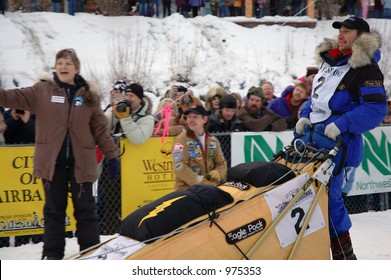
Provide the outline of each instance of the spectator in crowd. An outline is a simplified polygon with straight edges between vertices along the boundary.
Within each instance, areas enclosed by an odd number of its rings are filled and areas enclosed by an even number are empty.
[[[237,101],[237,109],[241,109],[243,106],[243,102],[242,98],[240,94],[236,92],[232,92],[231,95],[235,97]]]
[[[213,132],[235,132],[242,131],[242,124],[240,120],[236,116],[237,111],[238,111],[236,98],[233,96],[228,94],[221,99],[219,105],[219,109],[217,110],[209,116],[208,127],[208,131],[212,133]]]
[[[4,134],[5,139],[7,144],[30,144],[35,142],[35,115],[33,115],[28,111],[20,109],[10,109],[5,112],[5,119],[7,126],[7,128]]]
[[[308,91],[311,92],[312,88],[312,84],[315,76],[318,72],[318,68],[316,67],[307,67],[306,70],[306,75],[299,78],[298,80],[306,84],[308,88]]]
[[[372,4],[371,6],[375,5],[374,4],[374,0],[361,0],[361,9],[362,15],[361,13],[362,18],[367,19],[368,17],[368,15],[370,4]]]
[[[0,107],[0,145],[5,145],[4,132],[5,131],[7,126],[4,120],[4,115],[3,117],[4,109],[3,107]],[[9,242],[9,237],[0,237],[0,248],[5,247],[9,247],[10,243]]]
[[[177,7],[176,12],[182,14],[180,15],[184,15],[185,0],[175,0],[176,6]]]
[[[65,240],[65,223],[68,195],[71,191],[78,241],[81,251],[99,243],[99,223],[92,191],[92,183],[97,179],[96,144],[110,161],[111,174],[113,179],[119,174],[119,163],[114,142],[110,136],[107,120],[100,107],[99,93],[79,74],[80,68],[80,62],[74,49],[63,49],[56,53],[54,78],[44,78],[33,86],[20,89],[5,90],[0,88],[0,105],[12,108],[20,108],[36,114],[36,142],[34,156],[34,176],[42,179],[45,194],[44,217],[44,236],[43,259],[60,259],[64,258]]]
[[[125,138],[134,145],[140,145],[146,142],[152,135],[154,131],[155,122],[154,118],[151,114],[152,110],[152,103],[148,97],[144,95],[144,91],[141,85],[133,83],[126,86],[123,99],[116,93],[116,100],[111,108],[104,113],[109,121],[109,126],[116,141],[121,138]],[[115,182],[109,182],[110,186],[102,186],[107,183],[108,171],[107,167],[109,163],[105,158],[102,164],[103,170],[99,185],[100,193],[98,199],[100,206],[100,210],[99,215],[102,220],[102,228],[107,231],[102,231],[102,234],[113,234],[118,231],[120,224],[120,219],[108,221],[106,213],[101,213],[109,207],[112,213],[116,213],[115,217],[121,217],[121,198],[120,196],[121,180],[120,176]],[[123,88],[121,84],[118,87]]]
[[[85,12],[85,5],[87,0],[77,0],[77,4],[76,11],[81,12]]]
[[[274,88],[273,84],[269,81],[265,81],[261,83],[261,88],[263,92],[264,98],[264,102],[263,106],[266,107],[267,107],[269,103],[270,103],[275,99],[278,97],[274,95]]]
[[[152,135],[154,127],[154,118],[151,114],[152,104],[150,100],[144,93],[142,86],[136,83],[131,84],[126,86],[125,95],[125,99],[114,103],[112,110],[107,110],[105,113],[108,119],[112,134],[121,134],[132,143],[135,145],[139,145],[145,143]]]
[[[242,131],[242,124],[240,120],[236,116],[238,109],[238,102],[236,98],[232,95],[228,94],[220,100],[219,108],[217,111],[210,115],[208,123],[208,130],[210,133],[233,132],[237,132]],[[228,167],[231,167],[231,149],[230,134],[219,134],[214,136],[223,144],[222,146],[222,150],[226,159]]]
[[[169,105],[171,109],[171,115],[168,121],[169,128],[168,129],[168,135],[171,136],[175,136],[183,132],[185,129],[184,125],[179,124],[179,112],[174,100],[169,98],[163,98],[159,103],[156,110],[156,116],[155,129],[159,127],[159,131],[155,131],[154,135],[162,135],[164,131],[166,124],[166,116],[162,117],[162,112],[164,112],[164,108]]]
[[[218,16],[221,17],[226,17],[230,16],[229,8],[230,7],[226,5],[226,0],[218,0]]]
[[[345,0],[346,10],[347,14],[353,16],[357,16],[357,12],[358,13],[356,5],[358,0]]]
[[[263,106],[264,100],[263,90],[259,87],[252,86],[249,90],[247,96],[247,102],[246,106],[238,111],[238,118],[242,121],[243,129],[244,130],[259,132],[260,131],[282,131],[287,128],[287,124],[285,120],[281,117],[276,114],[272,111],[268,109]]]
[[[202,0],[189,0],[189,4],[191,8],[192,14],[192,16],[193,18],[198,16],[199,11],[202,4]]]
[[[331,10],[331,0],[319,0],[315,3],[315,7],[318,21],[319,20],[322,20],[322,18],[326,18],[328,20],[332,19]]]
[[[268,1],[264,0],[256,0],[256,16],[257,18],[261,18],[265,16],[265,14],[266,2]]]
[[[162,1],[163,5],[163,17],[170,16],[171,14],[171,0],[164,0]]]
[[[123,80],[116,80],[112,88],[109,93],[109,104],[105,107],[104,112],[105,112],[110,108],[116,103],[120,101],[125,99],[126,82]]]
[[[76,0],[68,0],[68,14],[74,16],[76,11]]]
[[[32,12],[36,12],[40,11],[39,2],[39,0],[29,0],[29,11]]]
[[[55,12],[60,13],[61,11],[61,4],[62,0],[54,0],[50,1],[52,2],[52,12]]]
[[[175,138],[172,152],[173,156],[174,172],[176,176],[175,190],[184,190],[196,184],[207,184],[216,186],[225,180],[227,171],[227,164],[220,146],[220,142],[213,136],[207,132],[208,113],[202,105],[195,105],[188,108],[184,113],[186,117],[186,131],[180,134]]]
[[[154,17],[159,17],[159,7],[160,5],[159,0],[150,0],[149,2],[151,10],[151,15],[149,16],[153,17],[156,16]]]
[[[268,105],[267,108],[271,110],[275,113],[282,117],[286,120],[289,129],[294,128],[298,120],[298,112],[301,107],[305,101],[307,101],[309,94],[308,88],[306,84],[302,82],[300,82],[293,86],[288,86],[281,95],[281,96]]]
[[[223,88],[221,86],[215,85],[210,88],[206,94],[205,107],[207,111],[213,113],[217,110],[219,109],[219,103],[222,97],[225,97],[223,96],[227,95],[227,91]]]
[[[384,6],[384,0],[374,0],[373,11],[373,18],[383,18]]]
[[[211,15],[216,16],[218,16],[218,11],[219,9],[218,4],[218,0],[211,0],[210,3],[210,7]]]
[[[2,14],[4,15],[6,10],[6,4],[7,0],[0,0],[0,9]]]
[[[233,0],[233,16],[243,16],[243,0]]]
[[[388,107],[387,114],[383,121],[383,124],[391,124],[391,98],[389,98],[388,101]]]
[[[147,17],[148,15],[148,5],[149,1],[147,0],[139,0],[138,3],[138,12],[140,16],[142,16]]]
[[[202,103],[200,99],[194,96],[190,90],[183,86],[173,86],[172,88],[175,95],[176,105],[177,103],[179,114],[182,115],[186,110],[186,109],[194,105],[202,105]]]
[[[342,22],[337,21],[332,24],[333,28],[340,30],[337,40],[326,39],[316,50],[321,66],[314,81],[312,95],[310,100],[301,111],[300,118],[295,128],[296,132],[295,136],[311,134],[309,125],[315,125],[315,132],[323,133],[329,141],[324,140],[320,143],[318,148],[329,148],[335,145],[337,137],[343,140],[344,144],[337,157],[347,151],[346,155],[341,161],[337,160],[330,183],[329,192],[329,209],[331,248],[333,259],[356,259],[353,249],[349,231],[351,227],[351,222],[342,197],[343,175],[344,177],[343,166],[358,167],[363,157],[363,141],[362,134],[378,126],[385,117],[387,109],[383,75],[377,63],[380,59],[381,35],[377,32],[371,31],[369,25],[364,19],[357,17],[350,17]]]
[[[0,145],[4,145],[5,143],[4,133],[7,127],[7,126],[4,119],[4,108],[2,107],[0,107]]]
[[[4,133],[5,143],[10,145],[15,144],[31,144],[35,143],[35,115],[33,115],[28,111],[23,110],[19,109],[10,109],[5,112],[5,120],[7,127]],[[42,242],[42,237],[43,236],[40,234],[35,235],[15,236],[15,246],[20,246],[24,244],[28,244],[31,239],[34,244]]]
[[[384,3],[383,18],[391,19],[391,0],[384,0]]]

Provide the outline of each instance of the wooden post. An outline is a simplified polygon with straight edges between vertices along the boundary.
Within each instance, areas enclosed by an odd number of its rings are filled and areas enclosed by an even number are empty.
[[[314,0],[306,0],[306,5],[308,6],[306,12],[307,10],[307,16],[311,18],[316,18],[315,15],[315,7],[316,3],[314,3]]]
[[[253,17],[253,0],[245,0],[245,17]]]

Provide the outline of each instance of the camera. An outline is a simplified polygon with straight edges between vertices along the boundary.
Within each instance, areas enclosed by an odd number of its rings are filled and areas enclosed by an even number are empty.
[[[25,111],[21,109],[17,109],[16,108],[15,113],[22,115],[25,114]]]
[[[116,107],[116,111],[119,112],[125,112],[128,107],[131,108],[131,102],[129,100],[125,99],[126,100],[121,100],[121,101],[117,103]]]

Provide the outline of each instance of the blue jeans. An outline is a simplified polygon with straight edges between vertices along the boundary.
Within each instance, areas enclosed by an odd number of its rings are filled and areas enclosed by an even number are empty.
[[[30,2],[29,2],[31,7],[33,7],[33,11],[40,11],[39,6],[38,0],[30,0]]]
[[[52,12],[55,12],[60,13],[61,11],[60,12],[61,8],[61,3],[59,2],[52,2]]]
[[[143,3],[139,4],[139,15],[142,16],[147,16],[148,6],[148,4],[146,3]]]
[[[69,15],[70,15],[74,16],[76,11],[76,0],[68,0],[68,11]]]
[[[152,15],[150,16],[156,15],[156,17],[159,17],[159,0],[151,0],[151,1]]]

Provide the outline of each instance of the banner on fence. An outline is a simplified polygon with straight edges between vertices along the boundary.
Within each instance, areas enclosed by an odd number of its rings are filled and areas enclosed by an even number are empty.
[[[121,150],[123,154],[121,157],[121,174],[122,194],[121,196],[122,218],[124,218],[130,213],[142,206],[151,202],[173,191],[175,183],[175,175],[173,169],[172,156],[171,152],[174,137],[166,137],[163,145],[160,137],[152,137],[147,142],[142,145],[138,146],[132,144],[126,140],[121,140]]]
[[[45,197],[42,185],[42,180],[38,179],[33,176],[33,162],[34,146],[0,146],[0,156],[1,154],[0,166],[0,237],[42,234],[44,224],[43,213],[43,209]],[[66,222],[66,231],[71,231],[75,230],[75,221],[73,217],[73,206],[70,198],[68,204]]]
[[[364,134],[364,157],[362,163],[357,169],[355,179],[353,183],[353,187],[349,195],[358,195],[385,192],[391,192],[391,126],[380,126]],[[231,147],[236,147],[231,152],[231,162],[232,166],[245,162],[260,161],[268,161],[272,160],[274,154],[282,150],[284,146],[289,145],[293,138],[293,131],[285,131],[281,132],[265,132],[257,133],[253,132],[237,133],[232,133],[231,138]]]

